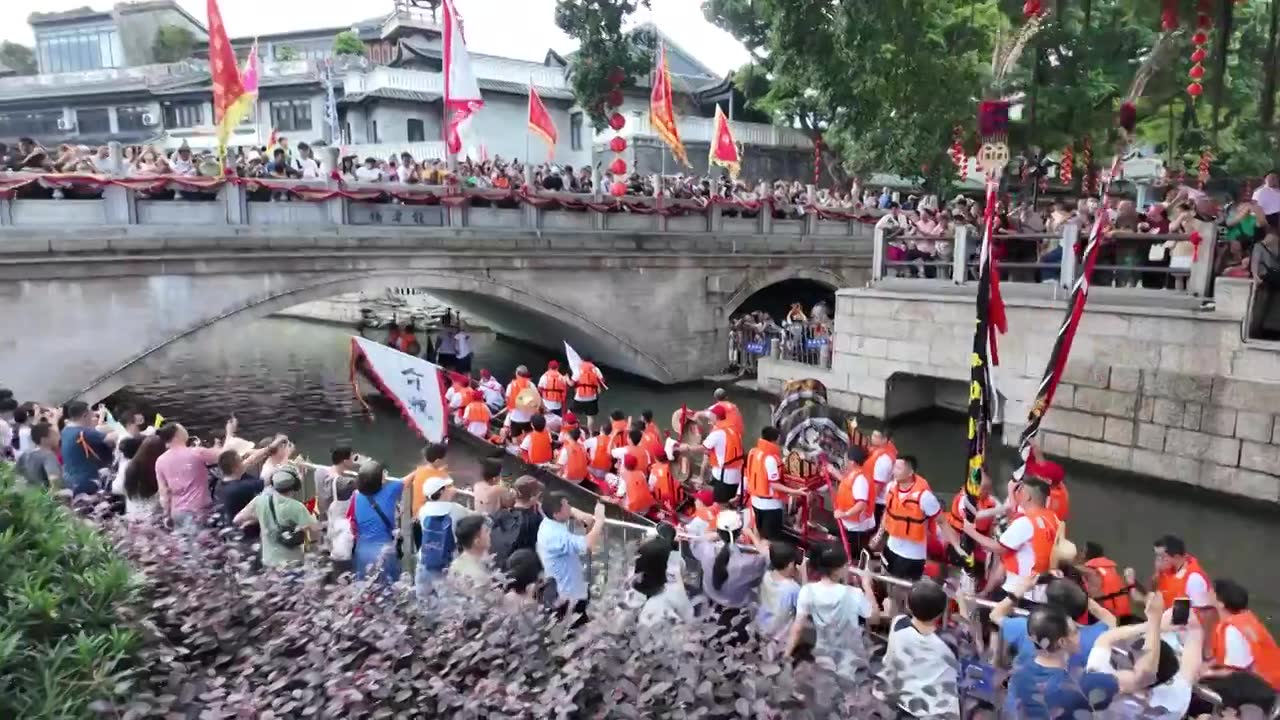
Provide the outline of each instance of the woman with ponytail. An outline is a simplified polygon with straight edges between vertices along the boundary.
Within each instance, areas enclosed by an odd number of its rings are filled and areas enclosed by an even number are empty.
[[[745,642],[751,614],[745,611],[767,568],[767,544],[748,529],[744,529],[741,516],[737,511],[725,510],[716,517],[716,536],[694,540],[692,547],[693,555],[701,564],[703,591],[716,615],[725,635],[730,635],[733,642]],[[737,544],[745,538],[753,547],[744,547]]]

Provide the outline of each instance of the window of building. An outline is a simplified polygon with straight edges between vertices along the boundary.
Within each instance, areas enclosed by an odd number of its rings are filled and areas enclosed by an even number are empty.
[[[41,136],[59,134],[58,121],[63,118],[62,110],[49,110],[47,111],[15,112],[0,113],[0,136],[15,137],[29,136],[37,139]]]
[[[60,73],[119,67],[125,64],[123,51],[118,32],[113,24],[97,24],[87,26],[50,30],[42,30],[37,33],[37,58],[41,73]]]
[[[571,149],[575,151],[583,150],[583,132],[584,114],[580,112],[571,113],[570,120],[570,133]]]
[[[119,132],[137,131],[146,130],[150,125],[144,121],[150,119],[151,110],[150,106],[126,106],[117,108],[117,123]]]
[[[367,142],[375,144],[379,142],[378,138],[377,123],[378,122],[370,120],[367,129]]]
[[[425,128],[422,119],[409,119],[407,122],[407,130],[408,142],[423,142],[425,139]]]
[[[281,131],[307,131],[312,129],[311,108],[311,101],[306,99],[295,100],[273,101],[269,103],[269,108],[272,127]]]
[[[110,133],[110,114],[108,108],[92,108],[90,109],[78,109],[76,113],[77,131],[82,134],[103,134]]]
[[[186,102],[184,103],[167,103],[163,104],[164,116],[164,123],[166,128],[190,128],[204,125],[204,102]]]

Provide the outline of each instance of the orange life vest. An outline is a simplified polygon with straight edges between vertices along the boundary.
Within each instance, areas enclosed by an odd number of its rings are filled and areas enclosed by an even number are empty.
[[[598,396],[601,380],[599,373],[592,362],[583,361],[579,368],[575,391],[575,399],[582,400],[587,400]]]
[[[586,479],[588,475],[588,459],[586,451],[582,444],[576,441],[568,440],[564,445],[566,460],[562,473],[563,478],[575,483]]]
[[[1226,653],[1225,633],[1228,627],[1234,627],[1243,637],[1248,644],[1253,658],[1253,666],[1249,668],[1232,668],[1238,670],[1249,670],[1267,682],[1273,689],[1280,690],[1280,649],[1273,637],[1252,611],[1245,610],[1238,613],[1222,613],[1214,631],[1212,643],[1212,652],[1217,664],[1225,665]]]
[[[1021,515],[1032,523],[1033,533],[1031,541],[1034,557],[1031,572],[1037,575],[1047,572],[1051,568],[1053,551],[1057,538],[1060,521],[1054,512],[1046,508],[1028,510]],[[1020,574],[1017,559],[1018,550],[1005,549],[1001,556],[1001,560],[1006,572],[1012,575]]]
[[[723,465],[726,469],[742,468],[745,463],[745,459],[740,434],[732,428],[728,420],[717,422],[715,428],[724,431],[726,439],[725,450],[724,454],[725,458]],[[713,450],[709,456],[713,468],[721,468],[722,464]]]
[[[628,445],[623,456],[623,461],[628,456],[636,458],[637,466],[635,470],[641,473],[647,475],[652,464],[652,459],[648,451],[640,446],[636,446]]]
[[[891,462],[896,461],[898,454],[896,447],[890,440],[885,445],[873,449],[862,466],[862,472],[871,484],[870,493],[874,496],[879,496],[879,485],[884,483],[880,483],[876,480],[874,471],[878,460],[881,456],[886,455],[890,458]]]
[[[608,436],[602,434],[596,436],[596,441],[593,452],[590,459],[589,467],[601,471],[607,471],[611,469],[613,464],[612,457],[610,453],[610,444]]]
[[[671,473],[669,463],[660,461],[652,463],[650,471],[654,498],[660,505],[669,510],[673,511],[683,503],[684,489]]]
[[[487,425],[491,419],[491,415],[486,404],[481,400],[473,400],[464,406],[463,415],[463,422],[469,425],[475,423],[483,423]]]
[[[520,392],[532,384],[529,378],[521,376],[515,376],[508,387],[506,398],[506,406],[509,411],[515,409],[515,401]]]
[[[1162,572],[1155,578],[1155,587],[1160,592],[1165,603],[1164,607],[1171,607],[1175,599],[1182,597],[1187,597],[1187,582],[1191,575],[1198,573],[1209,583],[1209,576],[1204,572],[1196,559],[1192,556],[1187,556],[1181,572]]]
[[[544,373],[539,384],[542,398],[548,402],[563,405],[567,397],[567,392],[568,386],[563,376],[557,371],[549,370]]]
[[[655,423],[646,423],[646,427],[643,433],[642,446],[656,457],[663,453],[663,441]]]
[[[741,413],[739,409],[734,403],[727,401],[720,401],[716,404],[725,410],[726,416],[725,420],[738,434],[740,438],[745,435],[745,424]]]
[[[609,444],[610,451],[627,447],[629,443],[629,423],[625,420],[611,421],[610,429]]]
[[[1086,562],[1085,566],[1097,572],[1100,580],[1098,594],[1093,598],[1099,605],[1113,614],[1119,619],[1132,614],[1132,605],[1129,595],[1129,588],[1115,562],[1105,557],[1099,557]]]
[[[626,488],[625,507],[630,512],[638,514],[645,514],[654,506],[654,497],[649,487],[647,475],[638,471],[624,470],[620,474],[620,481],[624,483]]]
[[[541,431],[531,430],[528,435],[530,444],[529,450],[523,454],[525,461],[534,464],[541,464],[551,462],[554,457],[550,432],[544,429]]]
[[[760,438],[756,446],[748,454],[746,465],[746,472],[747,492],[753,497],[764,499],[780,499],[779,494],[773,489],[773,485],[768,476],[766,461],[769,457],[773,457],[780,473],[782,464],[781,459],[781,452],[778,445]]]
[[[1054,512],[1061,521],[1065,522],[1068,520],[1070,511],[1070,500],[1068,491],[1063,480],[1055,483],[1050,483],[1050,491],[1046,503],[1046,507]]]
[[[947,518],[948,523],[958,532],[963,532],[963,526],[965,521],[964,506],[963,500],[965,496],[963,492],[959,492],[954,497]],[[975,524],[979,534],[990,535],[994,522],[994,517],[985,517],[977,520]],[[990,495],[980,497],[978,505],[978,512],[996,507],[997,503]]]
[[[415,336],[413,333],[403,334],[403,333],[396,338],[396,348],[400,351],[408,354],[414,345],[418,344]]]
[[[890,536],[916,543],[926,543],[927,531],[927,518],[921,506],[921,499],[924,493],[929,491],[929,485],[925,479],[917,474],[913,476],[911,483],[904,491],[896,481],[889,488],[883,522],[885,532]]]
[[[418,511],[425,502],[424,485],[427,479],[434,477],[445,477],[448,473],[448,469],[438,468],[428,464],[424,464],[415,469],[411,477],[412,496],[411,501],[412,516],[417,517]]]
[[[861,467],[851,466],[840,480],[834,501],[835,510],[839,512],[847,512],[853,509],[858,501],[854,496],[854,486],[858,475],[866,476]],[[843,518],[844,522],[855,524],[864,521],[873,516],[875,503],[874,482],[868,479],[868,496],[862,511],[857,515]]]
[[[719,510],[719,504],[713,504],[709,506],[695,507],[694,514],[694,518],[706,522],[709,528],[715,528],[715,523]]]

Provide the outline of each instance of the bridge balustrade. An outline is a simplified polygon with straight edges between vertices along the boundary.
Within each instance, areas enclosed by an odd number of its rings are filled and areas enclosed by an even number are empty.
[[[1092,276],[1092,286],[1123,289],[1136,295],[1206,297],[1212,275],[1216,225],[1211,222],[1199,222],[1195,232],[1159,234],[1114,230],[1107,233],[1099,249]],[[874,230],[872,283],[898,288],[926,290],[932,287],[971,285],[977,283],[981,234],[963,225],[950,237],[892,234],[880,229]],[[1000,282],[1049,286],[1054,297],[1070,292],[1083,271],[1082,260],[1088,233],[1074,223],[1065,225],[1060,233],[1022,233],[998,234],[994,240]],[[933,253],[911,252],[919,241]]]

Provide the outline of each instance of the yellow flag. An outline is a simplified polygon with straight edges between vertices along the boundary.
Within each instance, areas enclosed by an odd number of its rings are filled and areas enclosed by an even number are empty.
[[[153,426],[158,430],[164,422],[165,418],[160,414],[156,413],[154,420]]]

